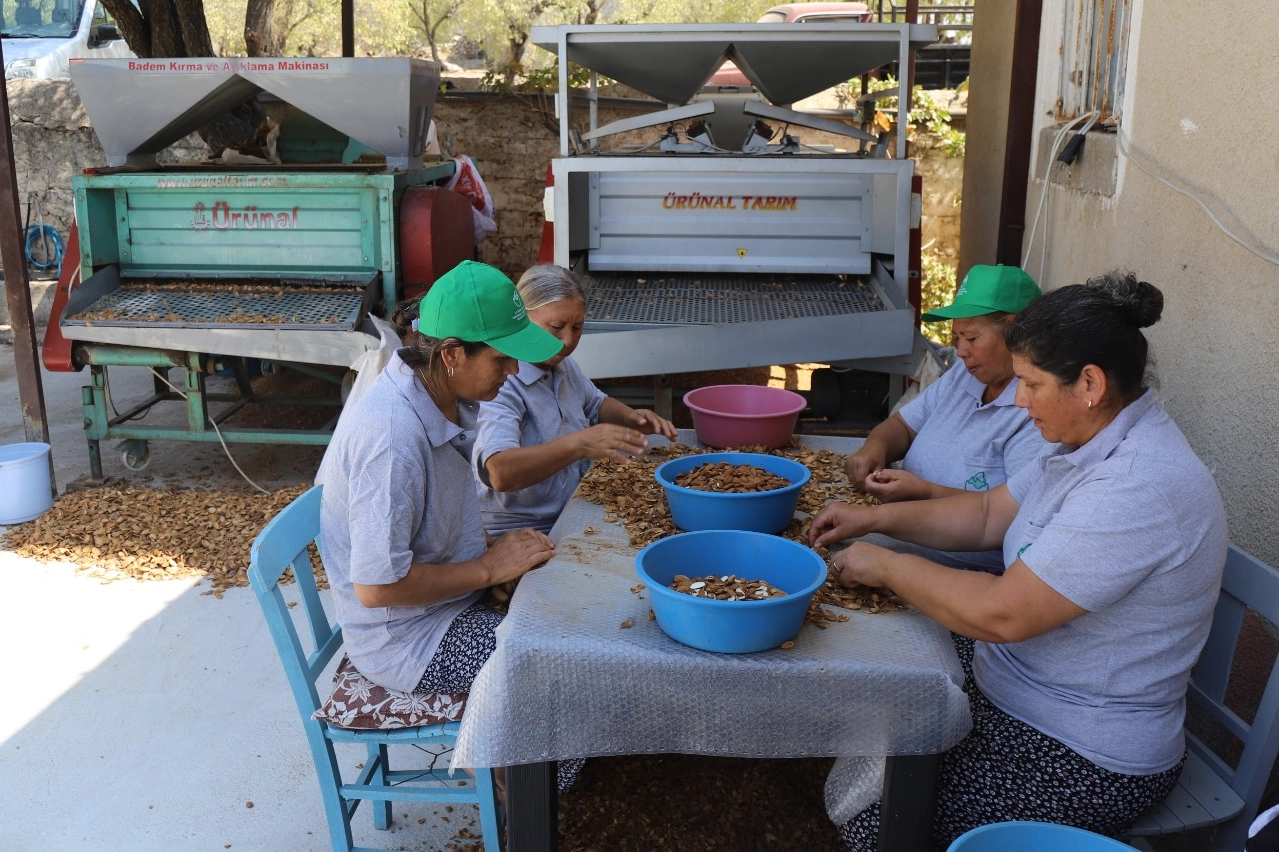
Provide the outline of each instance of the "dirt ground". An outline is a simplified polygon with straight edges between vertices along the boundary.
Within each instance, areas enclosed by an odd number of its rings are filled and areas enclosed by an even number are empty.
[[[590,759],[573,791],[560,797],[566,814],[560,838],[562,852],[642,852],[653,850],[698,850],[704,852],[747,852],[770,850],[793,850],[807,852],[841,852],[844,848],[836,829],[824,813],[823,787],[832,759],[759,760],[680,755],[651,755]]]

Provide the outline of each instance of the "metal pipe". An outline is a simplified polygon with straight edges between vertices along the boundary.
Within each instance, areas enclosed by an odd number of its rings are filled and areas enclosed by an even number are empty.
[[[167,368],[185,365],[184,353],[179,352],[104,344],[80,346],[77,353],[82,364],[102,366],[126,366]]]
[[[900,111],[898,117],[899,127],[905,127],[909,124],[911,111],[913,103],[913,89],[915,74],[916,52],[908,51],[908,58],[901,73],[899,102]],[[908,25],[918,23],[919,5],[919,0],[907,0],[905,18]],[[903,133],[907,137],[903,157],[910,158],[910,147],[908,134]]]

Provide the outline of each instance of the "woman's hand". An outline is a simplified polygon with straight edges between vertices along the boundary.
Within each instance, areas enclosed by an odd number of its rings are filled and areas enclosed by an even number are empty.
[[[891,587],[888,577],[888,561],[896,554],[885,548],[864,542],[854,542],[834,556],[831,563],[838,571],[838,579],[841,585],[850,588],[859,586],[884,587]]]
[[[937,496],[931,483],[909,472],[890,468],[886,468],[869,475],[860,487],[862,491],[878,498],[883,502],[893,502],[928,499]]]
[[[601,423],[575,433],[578,437],[580,457],[597,460],[612,459],[628,460],[632,456],[643,455],[647,449],[647,443],[641,433],[632,428],[605,423]]]
[[[643,434],[659,434],[674,442],[677,436],[677,429],[672,423],[651,410],[643,409],[638,409],[633,411],[628,423]]]
[[[873,531],[873,524],[875,512],[873,507],[858,506],[840,502],[833,502],[824,507],[812,521],[809,532],[810,546],[821,547],[853,537],[861,536]]]
[[[485,564],[490,574],[490,581],[487,585],[496,585],[516,579],[552,558],[555,552],[554,544],[546,534],[530,528],[507,531],[499,536],[479,560]]]
[[[845,460],[844,470],[850,482],[854,487],[863,492],[870,493],[867,487],[867,479],[883,471],[887,464],[885,455],[878,446],[867,443],[860,449]]]

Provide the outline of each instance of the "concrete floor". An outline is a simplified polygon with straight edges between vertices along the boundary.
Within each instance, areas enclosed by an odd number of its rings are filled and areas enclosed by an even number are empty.
[[[322,852],[331,848],[314,771],[297,712],[257,604],[250,589],[231,589],[221,600],[201,593],[208,587],[188,580],[102,583],[63,565],[43,565],[0,548],[0,646],[7,650],[9,695],[0,712],[0,848],[7,850],[245,850]],[[416,850],[479,849],[479,843],[458,838],[458,830],[479,834],[472,810],[399,805],[391,834],[374,830],[367,810],[357,814],[357,844]],[[111,447],[103,446],[105,475],[142,482],[236,486],[241,480],[218,444],[153,443],[151,464],[143,473],[129,472]],[[42,374],[58,486],[89,476],[88,457],[82,431],[79,390],[88,374]],[[315,449],[233,446],[240,467],[268,489],[310,481],[321,454]],[[11,345],[0,346],[0,445],[25,441]],[[150,395],[150,377],[141,369],[118,369],[111,376],[118,407]],[[360,762],[360,752],[348,752],[346,766]]]

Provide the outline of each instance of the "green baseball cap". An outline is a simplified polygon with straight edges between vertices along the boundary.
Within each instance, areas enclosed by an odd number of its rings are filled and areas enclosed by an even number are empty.
[[[922,314],[921,319],[926,322],[937,322],[954,319],[974,317],[999,312],[1016,314],[1041,295],[1041,290],[1034,280],[1020,267],[1000,265],[995,266],[985,265],[974,265],[968,272],[961,283],[951,304]]]
[[[467,259],[436,280],[419,302],[419,316],[412,326],[420,333],[438,339],[456,338],[463,341],[485,343],[507,356],[531,363],[542,363],[557,355],[563,347],[561,341],[529,320],[525,306],[512,281],[496,268]]]

